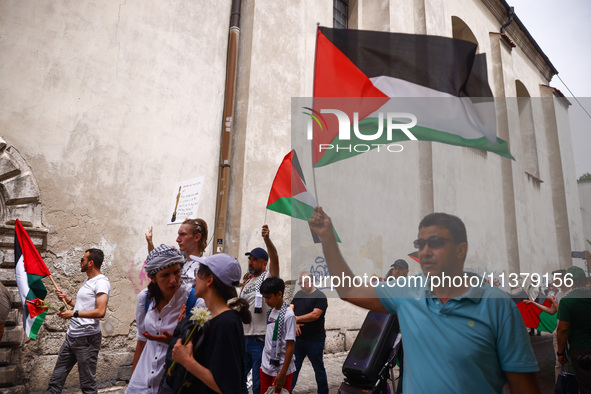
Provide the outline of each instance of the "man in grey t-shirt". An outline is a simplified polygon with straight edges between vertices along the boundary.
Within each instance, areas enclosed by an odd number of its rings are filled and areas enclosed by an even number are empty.
[[[89,393],[97,393],[96,374],[96,368],[100,346],[102,338],[99,319],[105,316],[110,289],[109,280],[99,271],[105,256],[100,249],[87,249],[81,260],[81,272],[87,273],[87,278],[79,290],[76,299],[70,298],[64,291],[56,290],[59,299],[74,309],[61,311],[57,314],[64,319],[70,319],[70,323],[65,340],[59,352],[57,361],[46,393],[51,394],[61,393],[66,379],[73,366],[78,363],[81,390],[84,394]]]

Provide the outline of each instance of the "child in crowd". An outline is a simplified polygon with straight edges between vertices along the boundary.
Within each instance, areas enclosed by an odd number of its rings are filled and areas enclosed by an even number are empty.
[[[260,287],[260,292],[263,296],[267,305],[271,308],[267,315],[267,326],[260,373],[261,393],[266,393],[269,387],[274,386],[277,394],[283,388],[289,391],[292,383],[293,374],[296,370],[293,357],[296,335],[296,316],[284,301],[283,296],[285,288],[284,281],[277,277],[269,277],[263,281]]]
[[[243,323],[250,324],[251,318],[247,300],[237,297],[236,287],[242,276],[240,265],[236,258],[226,254],[218,253],[200,260],[200,264],[195,279],[195,294],[203,299],[212,317],[203,326],[201,338],[193,338],[185,346],[179,337],[172,350],[172,359],[183,366],[191,374],[180,379],[181,386],[174,386],[178,381],[173,377],[170,381],[167,377],[162,383],[168,386],[159,392],[179,392],[201,394],[217,393],[232,394],[241,394],[244,363],[244,344]],[[174,334],[182,334],[183,326]],[[191,320],[184,319],[181,325]],[[179,373],[177,368],[173,374]]]

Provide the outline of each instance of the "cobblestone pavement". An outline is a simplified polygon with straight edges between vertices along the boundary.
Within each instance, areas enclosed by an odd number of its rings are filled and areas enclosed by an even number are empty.
[[[342,367],[348,352],[343,352],[339,353],[325,355],[324,360],[325,367],[327,374],[330,392],[336,394],[343,379]],[[299,375],[297,384],[293,392],[294,394],[315,393],[318,391],[312,366],[308,359],[306,358]]]
[[[540,336],[529,336],[532,346],[540,367],[540,371],[535,374],[542,394],[550,394],[554,393],[554,352],[552,344],[552,335],[543,331]],[[329,354],[325,355],[324,361],[328,377],[328,381],[331,394],[336,394],[340,385],[343,380],[342,367],[348,352],[341,352],[343,353]],[[316,384],[313,369],[307,358],[303,365],[296,387],[293,392],[295,394],[308,394],[316,392]],[[114,386],[98,390],[102,394],[123,394],[125,390],[125,386]],[[397,375],[397,370],[395,370],[395,378]]]
[[[542,394],[553,394],[555,385],[555,371],[554,373],[555,359],[554,350],[552,342],[552,333],[542,332],[540,336],[530,336],[533,350],[539,365],[540,371],[536,373],[536,378]]]

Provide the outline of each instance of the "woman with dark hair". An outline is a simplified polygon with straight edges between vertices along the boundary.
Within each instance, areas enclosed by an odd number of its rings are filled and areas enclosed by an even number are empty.
[[[236,288],[242,276],[240,266],[236,258],[225,254],[217,254],[206,258],[201,261],[195,280],[196,295],[203,298],[211,314],[211,320],[207,321],[203,327],[203,337],[198,340],[198,348],[194,348],[192,339],[185,346],[179,338],[172,351],[172,359],[183,366],[188,372],[196,378],[189,390],[192,393],[241,393],[244,364],[244,338],[242,322],[247,324],[252,320],[246,299],[237,298]]]
[[[126,393],[157,393],[164,370],[165,357],[172,333],[178,322],[178,317],[182,307],[184,307],[191,291],[191,287],[183,284],[181,280],[181,272],[184,262],[184,255],[174,248],[162,244],[148,255],[144,268],[150,279],[149,287],[138,294],[136,310],[137,338],[137,343],[133,361],[132,374]],[[198,305],[204,305],[203,300],[197,300]]]
[[[199,266],[203,254],[207,246],[208,230],[207,224],[203,219],[198,218],[194,219],[186,219],[179,228],[176,241],[180,251],[185,255],[185,264],[181,273],[183,280],[192,285],[194,278],[194,273]],[[151,226],[145,235],[148,245],[148,251],[151,252],[154,248],[152,240],[152,228]],[[197,259],[191,259],[190,256],[195,256]]]

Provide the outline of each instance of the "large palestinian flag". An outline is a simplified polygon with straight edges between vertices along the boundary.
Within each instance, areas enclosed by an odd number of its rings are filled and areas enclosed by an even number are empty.
[[[446,37],[355,30],[335,29],[319,27],[317,37],[314,85],[314,116],[324,118],[314,126],[313,143],[313,164],[317,167],[360,154],[369,149],[399,141],[414,139],[471,147],[493,152],[512,159],[506,142],[496,137],[496,117],[492,94],[487,82],[485,54],[476,55],[476,44]],[[342,133],[348,120],[349,126],[348,134]],[[343,114],[334,113],[335,108]]]
[[[42,281],[43,277],[50,275],[50,273],[36,248],[20,222],[17,218],[15,228],[15,237],[14,250],[16,266],[15,267],[16,280],[21,300],[23,304],[23,325],[26,335],[35,340],[47,313],[47,309],[39,310],[32,301],[35,299],[44,299],[47,293],[47,291]]]
[[[277,172],[271,188],[267,205],[267,209],[299,219],[308,221],[312,216],[314,209],[318,204],[315,198],[306,187],[305,180],[296,152],[293,150],[284,157]],[[315,243],[321,242],[313,231],[312,233]],[[338,242],[340,242],[339,235],[335,233]]]

